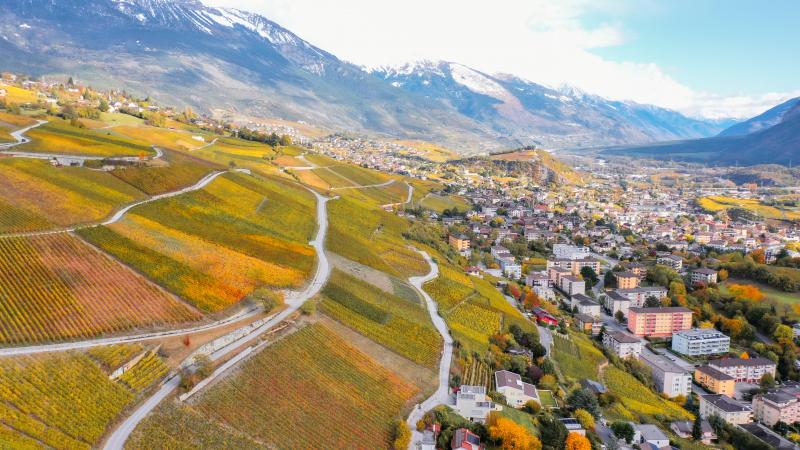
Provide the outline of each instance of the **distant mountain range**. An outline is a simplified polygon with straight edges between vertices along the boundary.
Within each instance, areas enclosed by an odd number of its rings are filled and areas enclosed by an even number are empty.
[[[732,126],[724,130],[716,137],[684,141],[668,142],[646,145],[611,148],[604,150],[606,154],[697,162],[721,165],[751,165],[768,164],[797,165],[800,161],[800,96],[783,103],[755,117]]]
[[[70,76],[99,87],[120,87],[173,104],[189,105],[209,111],[228,110],[255,116],[306,121],[335,130],[350,130],[397,137],[430,140],[463,152],[481,152],[527,145],[561,148],[595,147],[714,136],[730,123],[693,119],[671,110],[628,102],[611,101],[571,89],[555,90],[509,75],[490,75],[453,62],[428,62],[371,71],[341,60],[260,15],[230,8],[210,8],[195,0],[5,0],[0,11],[0,69],[49,76]]]

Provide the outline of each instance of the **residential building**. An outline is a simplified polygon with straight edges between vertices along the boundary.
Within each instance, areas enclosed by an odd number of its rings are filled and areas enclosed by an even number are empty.
[[[486,394],[486,386],[478,386],[462,385],[459,390],[456,396],[456,411],[462,416],[474,422],[483,423],[490,412],[497,409],[498,410],[503,407],[497,407]]]
[[[648,298],[653,298],[660,300],[667,297],[668,293],[667,289],[661,286],[653,286],[643,287],[639,287],[630,289],[616,289],[615,292],[629,299],[632,307],[642,307]]]
[[[553,288],[553,282],[547,274],[539,272],[535,272],[533,273],[529,273],[526,277],[526,285],[533,287],[540,287]]]
[[[796,450],[800,449],[800,446],[786,439],[760,423],[755,422],[742,425],[740,427],[754,436],[771,447],[776,450]]]
[[[653,308],[629,308],[628,314],[627,329],[637,336],[650,337],[671,337],[675,332],[690,329],[692,325],[692,310],[682,307],[657,307]]]
[[[451,246],[459,252],[465,251],[470,249],[470,242],[469,238],[465,235],[462,234],[458,235],[449,234],[449,245]]]
[[[773,426],[779,421],[789,424],[800,421],[800,383],[790,381],[785,383],[776,389],[771,390],[766,393],[757,395],[753,397],[753,411],[755,420],[763,423],[769,426]]]
[[[642,348],[642,343],[640,339],[636,337],[621,331],[605,331],[603,338],[603,345],[621,358],[633,357],[634,358],[639,358]]]
[[[506,370],[501,370],[494,373],[497,392],[503,394],[507,401],[508,405],[517,408],[523,407],[527,402],[532,400],[541,403],[535,386],[531,384],[523,382],[520,375]]]
[[[579,293],[571,296],[570,303],[571,308],[577,309],[577,313],[584,314],[596,317],[600,317],[600,304],[591,298],[583,294]]]
[[[775,376],[777,365],[771,360],[763,357],[747,358],[729,358],[710,361],[708,365],[734,378],[736,382],[758,383],[766,373]]]
[[[679,331],[673,334],[671,347],[674,352],[689,356],[695,356],[724,354],[728,352],[730,347],[730,338],[714,328],[696,328],[694,329]]]
[[[683,260],[681,257],[674,255],[665,255],[667,256],[657,257],[657,264],[669,267],[678,272],[682,271],[683,265]]]
[[[652,377],[658,391],[666,395],[671,398],[679,396],[687,396],[691,394],[692,377],[691,373],[674,363],[668,360],[662,356],[649,353],[642,353],[640,357],[652,370]]]
[[[480,437],[465,428],[460,428],[455,432],[451,441],[451,450],[481,450],[484,448],[480,442]]]
[[[635,431],[638,432],[639,439],[638,443],[643,444],[648,443],[660,449],[669,445],[669,439],[657,426],[650,424],[634,424]]]
[[[734,378],[710,366],[699,366],[694,373],[694,377],[697,383],[714,393],[734,397],[735,387],[735,382]]]
[[[641,279],[639,280],[646,278],[647,269],[645,265],[641,263],[637,262],[632,262],[627,265],[627,270],[637,275]]]
[[[580,259],[585,257],[589,255],[591,251],[589,247],[579,246],[564,244],[554,244],[553,248],[553,252],[556,258],[573,259]]]
[[[539,307],[534,307],[532,312],[536,318],[537,322],[546,325],[558,326],[558,320],[553,316],[549,313],[543,309]]]
[[[561,418],[557,419],[566,427],[568,433],[577,433],[585,437],[586,431],[581,425],[577,419],[573,418]]]
[[[577,294],[585,294],[585,281],[582,279],[572,275],[562,276],[560,282],[560,289],[569,296],[571,297]]]
[[[685,439],[691,439],[694,426],[694,421],[684,420],[686,421],[675,421],[670,424],[670,429],[678,436]],[[707,420],[701,420],[701,442],[706,445],[710,445],[712,441],[717,439],[716,434],[710,424]]]
[[[697,285],[702,284],[707,285],[717,283],[717,271],[704,267],[700,267],[702,268],[693,269],[690,276],[692,285]]]
[[[601,332],[603,324],[602,320],[598,318],[600,315],[592,315],[580,313],[574,316],[577,328],[582,331],[588,332],[592,335],[597,335]]]
[[[561,287],[561,280],[563,277],[572,275],[572,273],[569,269],[558,267],[551,267],[547,269],[548,276],[555,286]]]
[[[503,257],[497,258],[502,270],[503,274],[508,278],[517,279],[521,278],[522,274],[522,270],[521,265],[517,263],[515,258],[511,256],[507,257]]]
[[[714,415],[718,416],[728,423],[735,425],[740,425],[752,422],[752,411],[750,407],[736,401],[725,395],[719,394],[706,394],[699,396],[700,400],[699,411],[700,415],[703,419],[707,419]]]
[[[628,271],[621,272],[615,272],[614,275],[616,279],[618,289],[633,289],[638,287],[640,283],[640,279],[638,275],[632,272]]]
[[[606,294],[604,298],[604,304],[605,308],[609,311],[612,316],[616,316],[617,311],[622,311],[623,316],[627,317],[628,311],[631,304],[631,300],[615,291],[611,291]]]

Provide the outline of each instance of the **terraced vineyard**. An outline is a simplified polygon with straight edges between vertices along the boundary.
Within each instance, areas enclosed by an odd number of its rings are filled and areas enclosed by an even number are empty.
[[[188,411],[171,420],[182,422],[198,421],[191,411],[202,416],[201,422],[209,421],[218,423],[234,434],[246,433],[253,438],[275,448],[386,448],[391,444],[391,421],[399,416],[406,402],[417,392],[417,388],[389,372],[324,326],[317,324],[308,326],[268,347],[241,365],[236,373],[221,380],[195,401]],[[164,415],[155,415],[137,431],[132,448],[143,448],[143,443],[156,442],[152,436],[167,437],[166,443],[205,442],[220,427],[178,428],[167,422]],[[176,433],[168,436],[162,430],[166,428]]]
[[[0,437],[4,448],[40,448],[44,446],[59,449],[88,449],[97,443],[109,425],[134,398],[134,394],[121,384],[109,380],[108,375],[84,354],[73,353],[0,360],[0,395],[4,400],[0,405]]]
[[[296,288],[303,284],[314,268],[316,258],[312,247],[307,244],[315,230],[315,200],[306,190],[281,179],[261,179],[239,174],[228,174],[218,178],[203,190],[143,205],[112,226],[80,230],[81,235],[204,311],[219,311],[235,303],[258,287]]]
[[[129,167],[114,169],[111,174],[140,190],[150,195],[154,195],[177,190],[192,185],[214,170],[222,170],[224,166],[211,163],[191,155],[166,150],[164,158],[169,165],[161,166]]]
[[[407,220],[379,209],[373,204],[344,196],[329,204],[330,230],[326,244],[331,251],[359,263],[402,278],[427,273],[428,267],[418,253],[408,248],[402,233],[408,226]]]
[[[411,303],[392,294],[379,290],[375,287],[356,278],[339,271],[335,271],[323,291],[322,311],[327,315],[365,335],[376,342],[413,361],[430,368],[436,367],[441,349],[441,338],[433,327],[425,310],[419,305]]]
[[[132,139],[117,135],[108,130],[94,130],[72,126],[69,122],[55,118],[48,118],[49,122],[28,132],[27,136],[33,141],[16,148],[21,151],[107,157],[118,156],[145,156],[155,154],[148,141]]]
[[[130,369],[122,374],[119,379],[122,382],[135,392],[139,392],[151,385],[151,384],[165,376],[169,370],[166,364],[154,353],[150,353]]]
[[[35,231],[83,223],[100,221],[108,216],[120,206],[147,197],[141,191],[107,173],[72,167],[54,168],[47,161],[11,158],[2,158],[0,162],[0,171],[3,175],[0,179],[0,234]]]
[[[4,298],[0,306],[0,343],[26,343],[90,337],[142,327],[165,326],[199,319],[200,315],[117,262],[68,234],[57,234],[25,238],[0,238],[0,297]]]
[[[384,183],[390,179],[386,174],[350,164],[339,164],[329,168],[329,170],[359,185],[366,186]]]

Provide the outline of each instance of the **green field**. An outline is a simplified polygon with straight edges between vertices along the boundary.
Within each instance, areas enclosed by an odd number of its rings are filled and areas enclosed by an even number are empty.
[[[365,282],[337,270],[333,274],[323,291],[322,310],[331,317],[395,352],[417,363],[430,368],[435,368],[438,363],[442,345],[441,338],[432,325],[427,311],[417,303],[411,303],[390,293],[384,292]]]
[[[445,209],[456,209],[461,212],[469,211],[471,207],[467,201],[457,196],[452,195],[446,196],[442,196],[435,194],[429,194],[418,204],[424,208],[432,210],[438,213],[442,213]]]

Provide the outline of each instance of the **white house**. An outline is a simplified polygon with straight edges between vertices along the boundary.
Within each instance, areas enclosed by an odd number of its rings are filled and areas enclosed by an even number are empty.
[[[596,317],[600,317],[600,304],[595,301],[589,297],[583,294],[576,294],[571,297],[571,302],[570,306],[574,309],[577,308],[577,313],[584,314]]]
[[[662,393],[671,398],[679,396],[688,396],[691,394],[692,378],[692,374],[688,371],[673,363],[662,356],[643,353],[640,357],[652,370],[652,377],[657,389]]]
[[[669,446],[669,439],[657,426],[650,424],[634,424],[634,429],[639,438],[639,444],[649,443],[659,448],[665,447]]]
[[[486,386],[478,386],[462,385],[456,397],[456,411],[462,416],[474,422],[484,423],[490,411],[501,410],[502,406],[494,404],[486,394]]]
[[[728,423],[735,425],[745,424],[753,421],[753,416],[751,407],[737,402],[726,395],[718,394],[699,395],[700,400],[699,411],[701,417],[707,419],[714,415],[718,416]]]
[[[504,395],[509,405],[518,408],[523,407],[527,402],[532,400],[541,403],[535,386],[531,384],[523,382],[520,375],[506,370],[501,370],[494,373],[497,393],[498,392]]]
[[[642,341],[637,337],[621,331],[606,331],[603,337],[603,345],[621,358],[633,357],[638,359],[642,349]]]
[[[678,331],[673,334],[671,346],[674,351],[681,354],[691,356],[722,354],[727,353],[730,347],[730,338],[714,328],[696,328],[694,329]]]

